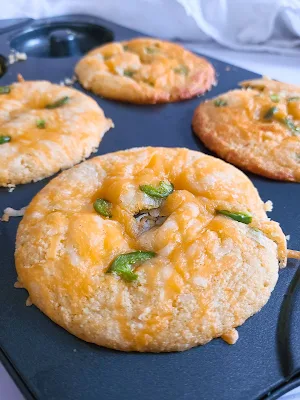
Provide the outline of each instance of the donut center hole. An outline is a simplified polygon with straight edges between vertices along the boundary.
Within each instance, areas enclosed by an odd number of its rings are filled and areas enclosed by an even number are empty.
[[[160,208],[153,208],[155,209],[146,210],[142,210],[135,214],[134,217],[136,220],[142,233],[149,230],[154,227],[160,226],[165,222],[168,217],[169,216],[163,215],[162,214]]]

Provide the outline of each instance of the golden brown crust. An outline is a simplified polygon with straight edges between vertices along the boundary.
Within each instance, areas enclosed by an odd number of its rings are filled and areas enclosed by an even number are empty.
[[[19,83],[15,83],[10,86],[10,92],[6,94],[0,94],[0,118],[1,130],[0,134],[10,138],[9,142],[0,145],[0,186],[16,185],[40,180],[57,172],[62,169],[68,168],[88,157],[92,152],[96,150],[105,132],[113,126],[111,119],[106,119],[102,110],[93,99],[74,89],[58,86],[46,81],[23,81],[19,76]],[[51,109],[46,106],[66,97],[70,99],[61,106]]]
[[[249,179],[241,171],[222,161],[188,149],[140,148],[105,155],[90,160],[62,173],[48,184],[31,202],[18,229],[16,245],[16,267],[20,284],[28,290],[32,302],[57,323],[80,338],[104,346],[126,351],[181,351],[222,336],[231,344],[238,338],[234,329],[259,310],[267,301],[276,283],[278,275],[278,260],[286,261],[286,241],[278,223],[268,220],[263,203]],[[120,277],[106,272],[111,262],[119,255],[138,250],[154,251],[157,256],[135,267],[139,281],[127,282]],[[175,191],[163,202],[153,199],[139,189],[141,184],[157,185],[162,179],[174,183]],[[138,211],[153,208],[165,217],[159,224],[146,229],[135,216]],[[252,213],[253,218],[249,226],[217,213],[219,209]],[[112,203],[112,219],[102,217],[93,210],[93,202],[100,197]]]
[[[249,89],[236,90],[225,93],[214,99],[201,103],[195,111],[192,124],[195,132],[207,147],[229,162],[250,171],[273,179],[293,181],[300,181],[300,87],[264,79],[241,83]],[[266,118],[267,113],[274,106],[277,110],[274,117]],[[216,106],[215,101],[220,99],[228,103],[224,106]],[[299,101],[290,101],[290,99],[299,97]]]
[[[101,96],[117,100],[142,104],[150,104],[170,102],[188,99],[201,94],[210,89],[215,82],[215,72],[211,64],[205,59],[195,55],[176,44],[151,38],[139,38],[124,42],[116,42],[104,45],[90,52],[78,62],[74,69],[83,87]]]
[[[261,92],[268,92],[275,93],[286,92],[292,95],[299,95],[300,91],[300,86],[298,85],[291,84],[285,83],[267,78],[268,77],[263,77],[259,79],[248,80],[240,82],[239,85],[240,86],[244,88],[251,88],[257,90]]]

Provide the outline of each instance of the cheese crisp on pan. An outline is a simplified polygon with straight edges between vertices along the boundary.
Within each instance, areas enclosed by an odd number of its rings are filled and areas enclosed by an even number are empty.
[[[215,72],[211,64],[203,58],[195,55],[176,44],[151,38],[138,38],[130,41],[110,43],[95,49],[82,58],[76,66],[75,71],[83,87],[101,96],[113,99],[135,103],[149,104],[171,102],[187,99],[203,93],[211,88],[215,81]]]
[[[207,147],[226,160],[240,167],[255,173],[277,180],[300,181],[300,87],[266,79],[259,79],[251,81],[242,82],[243,89],[231,91],[203,103],[196,109],[193,120],[193,127],[195,132]]]
[[[19,284],[28,290],[32,302],[54,321],[81,339],[104,346],[125,351],[182,351],[221,336],[231,344],[238,338],[235,328],[263,307],[268,300],[278,278],[278,266],[286,264],[286,241],[279,224],[268,219],[263,202],[249,179],[234,167],[218,159],[188,149],[138,148],[94,158],[62,173],[54,179],[32,200],[18,229],[15,255]]]
[[[22,81],[8,86],[0,86],[0,186],[6,186],[37,181],[53,174],[62,169],[70,167],[86,158],[97,148],[102,137],[113,125],[111,119],[106,119],[102,110],[94,100],[76,90],[52,84],[46,81]]]

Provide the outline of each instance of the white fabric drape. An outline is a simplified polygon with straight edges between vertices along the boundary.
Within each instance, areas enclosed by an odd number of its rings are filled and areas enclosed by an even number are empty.
[[[201,44],[211,48],[216,41],[220,45],[236,50],[271,52],[290,55],[300,55],[300,0],[13,0],[9,1],[1,0],[6,5],[2,7],[1,18],[31,17],[40,18],[75,13],[89,14],[101,17],[151,35]]]

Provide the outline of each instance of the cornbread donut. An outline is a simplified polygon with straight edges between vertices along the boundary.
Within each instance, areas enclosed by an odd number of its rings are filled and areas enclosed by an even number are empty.
[[[263,307],[268,300],[278,278],[278,264],[285,266],[287,253],[285,237],[278,223],[267,219],[264,204],[249,179],[234,167],[216,158],[183,148],[137,148],[93,158],[60,174],[38,193],[27,208],[17,233],[15,260],[19,282],[29,293],[32,302],[54,321],[81,339],[118,350],[143,352],[182,351],[221,336],[230,343],[234,343],[238,336],[234,329]]]
[[[227,161],[239,167],[272,179],[300,182],[300,87],[266,79],[258,79],[242,82],[243,89],[230,91],[199,105],[194,114],[193,121],[193,127],[194,131],[208,148],[216,153]]]
[[[129,41],[109,43],[93,50],[80,60],[76,66],[75,72],[84,88],[90,90],[99,95],[112,99],[135,103],[149,104],[171,102],[187,99],[203,93],[211,88],[215,81],[215,71],[211,64],[205,59],[195,55],[176,44],[151,38],[138,38]]]
[[[68,168],[86,158],[97,148],[102,137],[113,125],[111,119],[106,119],[102,110],[94,100],[74,89],[59,86],[46,81],[22,81],[5,87],[0,87],[0,186],[6,186],[37,181],[53,174],[62,169]]]

